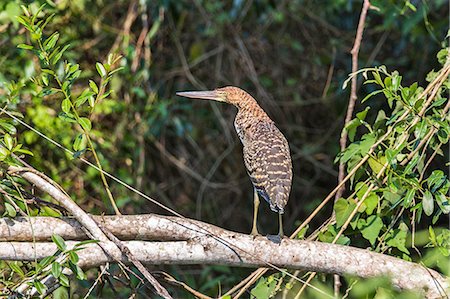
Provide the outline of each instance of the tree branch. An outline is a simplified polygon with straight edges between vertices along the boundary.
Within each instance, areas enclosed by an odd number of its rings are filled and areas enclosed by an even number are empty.
[[[103,244],[110,241],[110,240],[91,217],[82,209],[54,182],[43,174],[30,167],[25,168],[21,167],[9,166],[8,171],[10,174],[19,175],[29,182],[35,185],[39,189],[47,193],[60,204],[78,220],[88,232],[91,239],[100,241],[98,244],[105,252],[111,256],[115,256],[110,252],[112,246],[103,247]],[[140,262],[139,260],[134,258],[131,253],[120,241],[121,240],[114,239],[112,243],[116,252],[120,248],[129,261],[131,261],[151,284],[154,288],[157,294],[164,298],[168,299],[172,298],[168,292],[148,271]],[[22,293],[28,286],[24,284],[19,287]]]
[[[277,245],[263,237],[256,237],[228,231],[206,223],[189,219],[156,215],[140,215],[136,216],[115,216],[95,217],[113,233],[123,239],[138,239],[167,240],[162,242],[134,241],[123,241],[135,258],[145,264],[220,264],[245,267],[266,267],[269,263],[281,268],[298,269],[326,273],[346,274],[364,278],[379,276],[389,276],[395,286],[401,289],[418,289],[428,297],[438,297],[449,293],[449,284],[442,275],[421,265],[367,250],[346,246],[310,241],[283,239],[281,245]],[[0,260],[13,260],[32,261],[36,258],[41,259],[56,251],[56,245],[49,242],[0,242]],[[55,231],[65,238],[83,239],[87,237],[73,219],[63,218],[36,217],[31,219],[36,238],[43,241],[49,238]],[[85,268],[94,267],[119,260],[125,263],[130,263],[112,242],[107,241],[100,244],[113,256],[107,256],[98,244],[87,244],[83,250],[77,252],[80,258],[79,265]],[[30,225],[24,218],[4,219],[0,220],[0,240],[14,240],[17,233],[17,239],[22,241],[31,236]],[[77,241],[66,241],[69,248],[75,245]]]

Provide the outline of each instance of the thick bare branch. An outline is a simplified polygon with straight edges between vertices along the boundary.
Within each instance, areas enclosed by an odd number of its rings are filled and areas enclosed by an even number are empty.
[[[12,174],[20,174],[20,176],[29,182],[34,184],[39,189],[47,193],[75,217],[83,227],[90,235],[91,239],[102,241],[99,244],[105,252],[111,256],[115,256],[110,251],[111,247],[103,247],[103,244],[110,243],[109,239],[92,218],[82,209],[64,192],[60,188],[56,188],[56,184],[44,175],[29,167],[25,168],[10,166],[7,171]],[[120,239],[112,243],[116,252],[120,248],[124,250],[123,252],[127,257],[139,270],[153,286],[158,294],[164,298],[172,298],[168,292],[145,268],[139,261],[140,260],[134,258],[130,252],[120,243]]]
[[[103,217],[103,222],[113,233],[123,230],[121,237],[129,239],[136,238],[159,240],[170,239],[169,242],[124,241],[135,258],[146,264],[221,264],[248,267],[267,267],[268,263],[282,268],[297,269],[327,273],[346,274],[366,278],[383,275],[391,277],[393,284],[402,289],[419,289],[429,298],[442,296],[443,289],[448,290],[449,285],[445,278],[438,273],[421,265],[362,249],[346,246],[318,242],[283,239],[281,245],[274,244],[263,237],[254,237],[225,230],[218,227],[190,219],[152,215],[142,215],[140,216],[117,216]],[[34,252],[38,260],[57,250],[56,246],[49,242],[0,242],[0,260],[34,260]],[[78,252],[80,257],[80,265],[87,268],[98,266],[107,262],[113,262],[117,259],[127,263],[119,249],[111,242],[102,242],[102,248],[106,247],[113,256],[109,258],[97,244],[86,245],[84,250]],[[33,218],[34,230],[42,240],[51,235],[56,226],[69,229],[67,219],[57,219],[41,218]],[[8,228],[18,225],[23,228],[26,223],[20,219],[1,219],[0,230],[10,229],[9,241],[13,239],[12,233],[16,231]],[[85,238],[81,230],[75,229],[62,236],[68,237]],[[69,247],[74,246],[75,241],[66,241]]]
[[[197,237],[201,234],[219,235],[229,237],[236,233],[226,231],[216,226],[203,222],[190,219],[170,216],[165,216],[154,214],[145,214],[143,215],[101,216],[91,216],[95,221],[105,227],[118,238],[122,240],[158,240],[162,241],[177,240],[186,240]],[[75,219],[71,217],[56,218],[48,217],[17,217],[15,218],[0,218],[0,241],[28,241],[32,240],[41,241],[47,241],[51,239],[52,234],[57,234],[67,240],[84,240],[89,239],[83,229],[81,224]]]

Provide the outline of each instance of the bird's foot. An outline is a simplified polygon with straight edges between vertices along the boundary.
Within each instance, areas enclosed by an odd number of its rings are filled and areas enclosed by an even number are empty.
[[[259,234],[258,230],[254,229],[253,228],[250,234],[254,238],[261,236],[261,234]]]
[[[267,235],[267,239],[270,241],[271,241],[276,244],[280,245],[283,238],[283,236],[281,236],[278,234],[276,235]]]

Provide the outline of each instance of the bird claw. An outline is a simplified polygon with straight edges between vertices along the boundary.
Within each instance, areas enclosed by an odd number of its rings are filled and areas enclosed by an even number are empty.
[[[267,239],[270,241],[271,241],[276,244],[280,245],[281,244],[282,238],[280,235],[267,235]]]

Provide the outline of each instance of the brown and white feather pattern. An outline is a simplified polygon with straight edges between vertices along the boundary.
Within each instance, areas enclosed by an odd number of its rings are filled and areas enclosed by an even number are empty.
[[[237,106],[239,110],[235,120],[235,127],[243,145],[243,150],[244,162],[251,180],[258,193],[270,204],[270,208],[276,212],[283,213],[288,200],[291,187],[292,177],[292,163],[288,143],[286,139],[273,122],[251,96],[244,92],[246,97]]]

